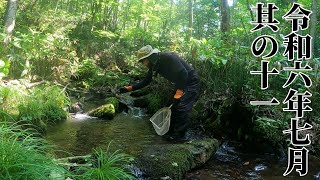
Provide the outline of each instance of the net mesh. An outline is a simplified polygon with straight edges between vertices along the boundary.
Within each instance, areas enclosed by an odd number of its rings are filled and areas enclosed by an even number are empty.
[[[169,107],[165,107],[157,111],[150,119],[155,130],[157,134],[161,136],[165,134],[169,131],[170,126],[171,110],[171,106]]]

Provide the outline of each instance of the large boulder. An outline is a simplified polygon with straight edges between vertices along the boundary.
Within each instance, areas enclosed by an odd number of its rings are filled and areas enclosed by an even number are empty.
[[[198,167],[202,165],[209,160],[211,156],[215,153],[217,149],[219,144],[218,140],[209,138],[207,139],[191,141],[186,143],[180,144],[166,144],[154,145],[150,147],[143,151],[139,157],[137,157],[137,167],[145,174],[146,178],[157,179],[165,178],[166,179],[182,179],[185,173],[191,169]]]
[[[114,118],[116,110],[115,112],[115,106],[112,104],[106,104],[104,105],[103,105],[89,112],[89,115],[92,116],[105,119],[109,119],[110,120]]]

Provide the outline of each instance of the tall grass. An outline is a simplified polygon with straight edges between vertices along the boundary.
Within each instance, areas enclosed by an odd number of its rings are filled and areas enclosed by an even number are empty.
[[[67,118],[67,113],[63,110],[69,102],[68,98],[62,90],[56,86],[41,87],[35,88],[31,94],[24,99],[24,102],[19,105],[19,120],[25,120],[29,121],[36,120],[34,121],[41,120],[46,121],[46,123],[54,123],[59,122]]]
[[[23,130],[18,126],[16,124],[0,123],[0,179],[17,180],[21,179],[32,180],[38,180],[52,179],[54,173],[56,177],[60,176],[62,178],[68,176],[68,172],[62,167],[58,165],[54,162],[52,158],[45,155],[49,147],[43,139],[37,138],[34,134],[30,134],[27,130]]]
[[[8,116],[10,113],[11,117],[13,116],[17,116],[19,112],[18,113],[18,108],[19,102],[21,102],[24,95],[26,95],[26,93],[22,91],[15,87],[0,87],[0,108],[2,112],[1,112],[0,116],[0,120],[5,121],[3,120],[8,120]]]
[[[4,121],[16,119],[17,121],[32,125],[37,129],[43,131],[45,130],[48,124],[54,124],[62,121],[68,118],[68,114],[64,109],[69,103],[69,99],[63,90],[56,86],[42,86],[36,87],[28,91],[22,89],[18,89],[14,86],[10,87],[0,87],[0,117],[0,121]]]
[[[202,78],[202,82],[205,82],[205,89],[214,92],[220,92],[224,93],[227,89],[236,93],[240,93],[243,89],[244,86],[249,80],[252,76],[247,68],[248,62],[244,60],[231,60],[226,65],[216,64],[210,61],[201,62],[197,62],[197,68],[201,78]]]
[[[85,173],[81,176],[82,179],[93,180],[113,180],[117,179],[122,180],[129,179],[127,180],[136,179],[129,171],[126,167],[123,167],[131,162],[132,158],[132,157],[126,154],[122,153],[120,153],[118,149],[112,153],[111,153],[109,148],[111,143],[110,143],[107,149],[107,151],[104,151],[100,149],[95,150],[93,156],[94,158],[91,159],[91,163],[93,164],[93,168],[87,169]]]

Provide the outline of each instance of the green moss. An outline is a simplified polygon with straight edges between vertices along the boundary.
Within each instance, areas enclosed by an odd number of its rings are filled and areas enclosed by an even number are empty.
[[[94,77],[96,76],[98,71],[99,71],[99,69],[96,65],[94,61],[95,60],[89,59],[85,59],[81,61],[79,67],[77,71],[77,74],[81,80],[84,79],[88,79],[92,77]]]
[[[196,147],[206,147],[204,148],[209,149],[209,147],[213,145],[214,147],[218,147],[219,145],[219,141],[215,139],[205,139],[207,140],[199,141],[192,141],[190,144]]]
[[[147,106],[148,112],[152,114],[156,112],[160,109],[162,108],[162,100],[160,95],[156,94],[151,94],[147,95],[148,106],[147,104]]]
[[[169,176],[174,179],[181,179],[181,176],[191,168],[191,162],[192,156],[185,145],[179,145],[171,144],[173,145],[156,146],[152,147],[148,153],[140,160],[144,164],[142,169],[148,176],[153,177],[162,177]]]
[[[94,111],[89,112],[89,115],[101,118],[108,119],[113,119],[115,115],[115,106],[112,104],[107,104],[103,105],[99,107],[98,108],[93,110]]]
[[[148,95],[137,98],[134,102],[134,106],[143,108],[147,108],[149,114],[153,114],[163,107],[163,100],[162,100],[160,95],[156,94],[148,94]]]
[[[109,97],[105,99],[105,103],[110,104],[112,104],[117,112],[119,108],[119,100],[115,97]]]
[[[257,139],[261,141],[265,140],[272,143],[273,145],[277,145],[282,143],[285,141],[285,137],[283,135],[282,130],[284,130],[287,125],[286,123],[280,120],[276,120],[265,117],[260,117],[262,118],[258,118],[254,123],[254,128],[253,126],[254,133],[258,134],[255,136],[259,138]]]
[[[92,78],[92,85],[95,86],[113,86],[111,87],[117,86],[119,87],[128,85],[130,81],[130,77],[127,75],[120,72],[114,71],[107,71],[109,72],[105,72],[105,74],[103,74],[97,75]]]
[[[189,170],[205,163],[216,150],[219,144],[217,140],[213,139],[205,139],[182,144],[172,144],[156,145],[152,146],[148,149],[141,153],[137,164],[146,175],[155,178],[159,178],[163,177],[168,176],[173,179],[182,179],[183,175]]]

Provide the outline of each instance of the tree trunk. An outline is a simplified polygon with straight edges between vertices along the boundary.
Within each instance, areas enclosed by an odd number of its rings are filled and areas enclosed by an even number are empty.
[[[107,13],[106,6],[104,6],[103,9],[103,30],[106,30],[107,28],[107,22],[108,20],[106,15]]]
[[[193,5],[194,1],[193,0],[189,0],[189,30],[188,39],[189,41],[192,37],[193,27]]]
[[[312,59],[315,49],[315,43],[314,43],[316,38],[316,34],[317,18],[317,5],[318,7],[317,1],[319,0],[313,0],[312,3],[312,8],[311,21],[311,25],[310,34],[312,38],[313,36],[313,39],[311,43],[311,53],[312,51],[311,57]]]
[[[136,28],[140,28],[141,18],[139,15],[138,20],[136,26]]]
[[[4,20],[5,24],[5,29],[6,37],[4,41],[4,45],[6,46],[10,43],[13,32],[15,26],[16,14],[18,7],[18,0],[8,0],[7,3],[7,7],[5,16]]]
[[[127,2],[126,9],[124,13],[125,13],[124,16],[123,20],[122,31],[125,31],[126,27],[127,20],[130,7],[130,0],[127,0]]]
[[[115,4],[113,10],[114,8],[113,13],[113,17],[112,22],[113,20],[112,30],[115,31],[118,29],[118,16],[119,8],[119,4],[118,0],[115,0]]]
[[[170,29],[172,24],[172,19],[173,5],[173,0],[171,0],[170,3],[169,17],[169,23],[168,21],[169,27]]]
[[[95,1],[91,1],[91,8],[90,6],[91,10],[91,31],[95,30],[94,29],[94,25],[96,16],[96,11],[97,3]]]
[[[143,25],[144,31],[147,31],[148,23],[149,22],[145,20]]]
[[[226,0],[221,0],[221,31],[222,33],[229,32],[230,30],[230,14],[229,10],[228,1]]]
[[[172,18],[173,4],[173,0],[170,1],[170,6],[168,19],[165,19],[163,22],[162,30],[161,35],[159,38],[161,39],[161,38],[165,36],[165,33],[166,35],[168,31],[171,27]]]
[[[246,1],[247,9],[249,10],[250,14],[251,20],[254,21],[254,16],[249,4],[249,0]]]

